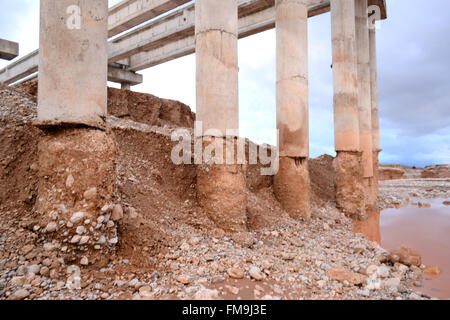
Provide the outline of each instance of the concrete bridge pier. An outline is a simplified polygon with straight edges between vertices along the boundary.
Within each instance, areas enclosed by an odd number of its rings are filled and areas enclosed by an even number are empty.
[[[364,184],[366,191],[366,207],[371,208],[375,207],[375,201],[372,190],[374,181],[373,180],[373,152],[372,129],[371,83],[370,66],[369,34],[368,15],[368,0],[355,0],[356,24],[356,38],[358,62],[358,105],[360,125],[360,144],[362,152],[362,156],[364,177]]]
[[[207,151],[212,149],[219,150],[223,145],[223,151],[227,148],[227,136],[231,130],[238,136],[239,122],[238,72],[238,9],[237,0],[195,0],[196,73],[197,117],[198,124],[203,128],[197,128],[196,133],[197,143],[202,143],[203,157],[196,160],[197,168],[197,195],[198,201],[218,227],[231,232],[246,230],[246,209],[247,205],[246,186],[241,164],[237,163],[235,156],[234,163],[227,163],[221,153],[215,155],[222,160],[217,161],[206,155]],[[228,140],[236,145],[236,139],[232,138]]]
[[[38,107],[38,119],[36,124],[44,130],[44,135],[38,144],[39,158],[39,190],[35,209],[40,215],[41,219],[40,223],[42,232],[50,238],[56,237],[66,239],[68,246],[67,255],[72,255],[81,250],[91,263],[97,259],[98,255],[114,249],[117,239],[116,227],[107,230],[106,225],[93,226],[100,215],[107,214],[113,201],[113,196],[115,189],[115,160],[116,152],[114,140],[107,134],[105,121],[107,106],[107,34],[108,0],[40,0],[40,37]],[[106,244],[99,245],[98,240],[100,235],[106,238]],[[79,235],[81,226],[90,231]]]
[[[378,89],[377,57],[376,48],[376,31],[375,27],[371,27],[369,31],[370,53],[370,63],[371,85],[371,111],[372,133],[373,155],[373,171],[374,175],[373,188],[373,196],[376,201],[378,195],[379,189],[379,177],[378,173],[379,161],[379,153],[381,152],[380,139],[379,114]]]
[[[362,154],[360,146],[360,120],[358,108],[357,50],[356,45],[355,12],[355,0],[331,0],[332,51],[333,59],[334,105],[335,148],[337,155],[334,163],[336,174],[336,197],[337,207],[350,217],[357,219],[365,219],[366,212],[365,207],[365,192],[363,182],[363,173]]]
[[[280,158],[279,170],[274,179],[274,190],[277,198],[285,210],[294,218],[303,218],[307,220],[310,218],[310,181],[308,169],[309,145],[308,98],[308,13],[306,0],[276,0],[276,10],[277,63],[277,128],[279,132],[279,141],[278,145]]]

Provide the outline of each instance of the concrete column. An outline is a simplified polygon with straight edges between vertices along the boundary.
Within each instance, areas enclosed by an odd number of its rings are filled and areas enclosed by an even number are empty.
[[[197,120],[202,122],[204,133],[210,129],[219,129],[224,137],[226,129],[239,129],[238,68],[238,17],[237,0],[199,0],[195,2],[196,22],[195,32],[196,36],[196,68]]]
[[[367,0],[355,0],[356,22],[356,38],[358,57],[358,106],[360,118],[360,143],[363,154],[362,155],[366,204],[366,209],[370,209],[374,207],[376,203],[376,199],[373,192],[374,186],[373,152],[372,129],[371,85],[370,64],[369,35]]]
[[[224,153],[229,145],[226,138],[227,130],[234,130],[236,135],[239,127],[238,82],[238,13],[237,0],[196,0],[195,4],[196,22],[195,32],[196,38],[196,67],[197,121],[201,123],[202,128],[197,127],[196,138],[204,140],[201,145],[206,155],[212,148],[217,152],[222,149]],[[204,158],[197,168],[197,197],[200,204],[217,226],[227,231],[234,232],[246,230],[246,210],[247,206],[246,185],[242,165],[237,164],[236,157],[234,163],[230,164],[222,157],[223,163],[218,163]],[[233,145],[236,146],[236,139],[231,139]]]
[[[38,123],[43,125],[82,124],[94,127],[104,127],[104,120],[107,108],[107,36],[108,4],[106,0],[57,0],[41,0],[40,7],[40,39],[39,70]]]
[[[372,133],[373,155],[373,169],[374,173],[373,184],[373,197],[376,201],[379,191],[379,176],[378,172],[379,162],[379,153],[381,152],[380,139],[379,116],[378,89],[377,59],[376,46],[376,29],[372,27],[369,31],[370,53],[370,62],[371,84],[371,101]]]
[[[124,90],[131,90],[131,85],[128,83],[121,83],[121,89]]]
[[[373,178],[372,144],[372,131],[371,108],[370,60],[369,45],[368,11],[367,13],[368,4],[368,0],[355,0],[356,26],[356,35],[358,70],[358,105],[360,125],[360,146],[362,150],[364,178]]]
[[[376,29],[374,28],[369,30],[370,52],[370,59],[371,91],[371,112],[372,134],[372,142],[374,151],[381,151],[380,142],[379,114],[378,89],[378,76],[377,69],[376,36]]]
[[[363,169],[361,159],[359,124],[359,115],[357,103],[358,92],[357,73],[356,32],[355,25],[355,0],[331,0],[331,25],[333,60],[334,106],[335,149],[337,154],[334,164],[336,173],[336,197],[337,207],[349,216],[358,219],[364,218],[365,213],[365,202],[363,182]]]
[[[310,184],[308,168],[309,146],[308,97],[308,12],[306,0],[276,0],[277,73],[277,128],[279,132],[279,141],[278,145],[280,156],[280,164],[279,171],[274,180],[274,187],[276,196],[284,208],[293,217],[310,219]]]
[[[46,132],[38,143],[39,165],[39,175],[38,198],[34,210],[39,214],[41,230],[46,230],[41,234],[50,242],[54,239],[65,239],[67,249],[61,256],[79,265],[81,257],[87,257],[90,264],[115,252],[115,245],[118,241],[117,228],[121,218],[119,213],[111,229],[107,228],[104,224],[90,230],[89,234],[79,235],[79,228],[83,225],[89,230],[88,224],[97,221],[99,217],[117,207],[117,211],[121,211],[118,205],[114,206],[115,181],[117,148],[114,140],[108,131],[104,130],[107,102],[107,34],[108,0],[41,0],[39,68],[38,123]],[[96,240],[103,236],[108,242],[101,246]]]

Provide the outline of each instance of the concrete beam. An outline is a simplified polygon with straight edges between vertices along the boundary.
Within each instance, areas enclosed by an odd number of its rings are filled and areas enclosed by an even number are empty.
[[[137,85],[143,83],[143,75],[135,73],[136,72],[124,70],[122,67],[114,65],[109,65],[108,68],[108,81],[119,83],[123,85],[132,86]]]
[[[0,59],[8,60],[12,60],[13,59],[19,55],[19,44],[15,42],[7,41],[9,40],[0,39]]]
[[[0,82],[8,85],[17,81],[34,73],[38,71],[39,59],[39,53],[37,49],[27,55],[15,61],[4,68],[0,70]]]
[[[155,48],[134,54],[130,58],[130,70],[137,71],[141,70],[194,53],[195,53],[195,39],[193,31],[194,21],[187,21],[182,22],[186,25],[178,31],[178,35],[174,38],[174,32],[169,30],[165,33],[161,33],[155,37],[157,44],[154,43]],[[260,1],[250,0],[242,1],[239,7],[239,28],[238,37],[242,38],[256,34],[271,29],[275,28],[275,13],[274,0]],[[312,17],[323,13],[329,10],[330,0],[311,0],[308,6],[308,17]],[[192,19],[191,15],[189,11],[191,8],[187,6],[185,17]],[[180,11],[172,15],[173,18],[182,15]],[[257,11],[251,13],[250,8]],[[127,36],[132,37],[134,32]],[[170,19],[169,15],[166,19]],[[122,39],[126,39],[125,35]],[[135,45],[135,48],[139,47]]]
[[[108,33],[109,37],[112,37],[156,17],[191,1],[192,0],[151,0],[153,1],[145,0],[125,0],[110,8],[108,22]]]
[[[194,28],[195,24],[192,10],[195,5],[190,5],[158,19],[116,39],[110,43],[110,62],[122,62],[123,59],[130,58],[130,70],[137,71],[184,56],[195,52]],[[275,27],[275,17],[274,0],[238,0],[239,6],[239,38],[249,36]],[[109,26],[109,30],[113,30],[120,19],[125,28],[132,26],[145,17],[150,17],[160,12],[161,8],[152,11],[150,4],[140,7],[141,0],[127,0],[111,8],[109,13],[112,17]],[[308,6],[308,16],[310,17],[330,11],[330,0],[310,0]],[[178,1],[161,0],[157,2],[153,1],[152,5],[156,6],[160,3],[165,3],[166,8],[174,6],[179,2],[188,2],[183,0]],[[382,4],[382,19],[385,11],[385,5],[383,0],[370,0],[369,3]],[[33,61],[20,60],[30,66]],[[6,69],[0,70],[0,82],[2,81],[1,75]],[[8,68],[12,71],[13,68],[11,64]],[[11,80],[3,78],[5,82]],[[27,72],[25,76],[32,74]],[[141,11],[136,9],[141,7]],[[17,71],[12,73],[19,74]],[[21,79],[20,75],[17,80]]]
[[[23,80],[27,81],[34,78],[26,78],[34,73],[38,72],[39,56],[38,50],[36,50],[12,63],[3,69],[0,70],[0,82],[9,85],[18,82],[19,84]],[[143,76],[132,71],[126,70],[122,67],[116,64],[108,65],[108,81],[120,83],[129,83],[131,86],[141,84],[143,81]]]

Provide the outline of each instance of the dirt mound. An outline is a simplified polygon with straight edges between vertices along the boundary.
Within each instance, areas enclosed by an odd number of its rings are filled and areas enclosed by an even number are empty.
[[[425,167],[421,174],[422,179],[423,178],[450,178],[450,165],[437,165],[433,166],[429,166]]]
[[[113,88],[108,88],[108,114],[121,118],[130,119],[139,122],[157,126],[172,125],[180,127],[194,128],[195,115],[187,105],[177,101],[159,98],[150,94],[146,94],[142,93],[125,90],[121,90]],[[16,89],[33,97],[35,102],[38,92],[38,81],[35,79],[15,86]]]
[[[380,167],[378,171],[379,173],[379,180],[381,181],[392,180],[403,179],[405,176],[405,171],[401,168],[384,167]]]
[[[108,120],[117,148],[117,199],[124,207],[126,218],[119,228],[120,254],[132,261],[134,265],[148,266],[148,258],[143,258],[141,251],[145,249],[149,254],[156,254],[181,241],[189,228],[209,233],[216,230],[215,226],[199,205],[196,192],[197,168],[193,165],[174,165],[170,159],[171,150],[177,144],[170,139],[171,131],[179,124],[191,126],[194,120],[194,115],[180,104],[143,94],[113,89],[109,89],[109,108],[115,113]],[[4,109],[2,121],[6,123],[1,129],[0,146],[4,156],[3,160],[1,185],[2,195],[2,203],[9,201],[8,212],[17,208],[16,203],[21,202],[28,213],[27,224],[40,219],[32,212],[37,193],[37,144],[45,135],[30,124],[36,114],[36,105],[32,95],[36,93],[36,81],[22,84],[19,88],[2,87],[1,101]],[[273,195],[273,177],[260,175],[261,165],[246,165],[244,169],[248,201],[247,210],[247,229],[257,230],[272,224],[282,216],[287,217]],[[334,201],[334,174],[331,156],[322,156],[317,159],[310,159],[309,166],[311,181],[313,207],[319,207]],[[7,120],[15,116],[16,122],[12,123]],[[246,151],[252,142],[246,140]],[[147,116],[144,110],[152,110]],[[161,127],[162,122],[166,122],[166,127]],[[132,118],[142,120],[136,123]],[[159,104],[158,108],[153,106]]]

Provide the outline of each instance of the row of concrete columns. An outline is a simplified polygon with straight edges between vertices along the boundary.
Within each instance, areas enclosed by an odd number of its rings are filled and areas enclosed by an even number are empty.
[[[374,156],[379,150],[379,136],[376,61],[375,31],[368,28],[367,0],[331,0],[335,130],[335,147],[338,154],[337,165],[337,181],[338,205],[349,215],[364,219],[365,207],[374,203]],[[277,100],[277,127],[279,134],[280,169],[274,180],[275,194],[287,211],[293,216],[309,218],[309,186],[308,165],[309,149],[308,106],[308,11],[306,0],[276,0],[277,74],[276,84]],[[197,120],[202,121],[205,129],[216,128],[224,132],[228,128],[238,128],[237,39],[237,1],[205,0],[196,0],[197,107]]]
[[[337,203],[347,214],[363,217],[367,201],[366,191],[373,186],[374,166],[373,156],[379,152],[379,138],[375,31],[368,28],[367,0],[331,0],[334,94],[335,142],[337,154]],[[38,122],[44,125],[79,124],[103,129],[106,114],[107,54],[107,26],[108,6],[106,0],[82,0],[76,1],[81,13],[81,20],[68,21],[68,8],[73,5],[73,0],[41,0],[41,11]],[[276,0],[277,72],[276,86],[277,98],[277,127],[279,131],[280,170],[273,180],[275,193],[280,202],[291,215],[308,219],[310,214],[308,161],[309,155],[308,100],[308,0]],[[237,130],[239,126],[238,71],[238,0],[196,0],[196,54],[197,120],[203,122],[201,136],[213,136],[217,139],[225,138],[227,129]],[[234,181],[241,183],[242,179],[235,176],[241,171],[233,169]],[[245,212],[245,204],[240,204],[236,211]],[[361,183],[366,189],[356,188]],[[224,183],[231,181],[228,175]],[[215,184],[204,179],[205,183]],[[213,208],[222,205],[217,203]]]

